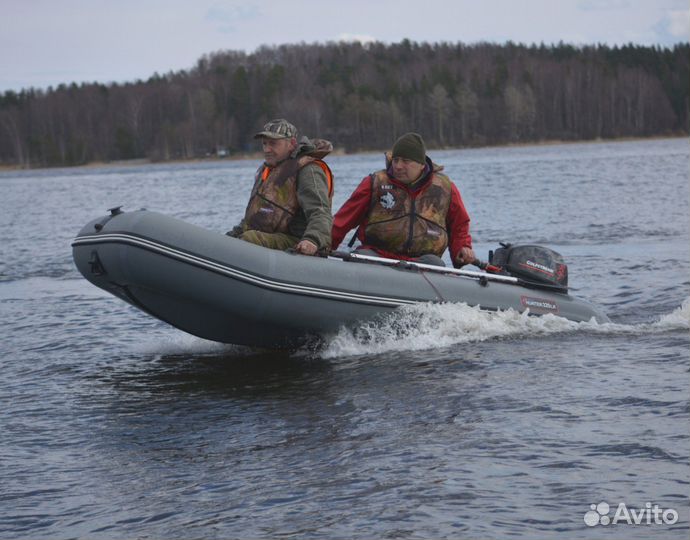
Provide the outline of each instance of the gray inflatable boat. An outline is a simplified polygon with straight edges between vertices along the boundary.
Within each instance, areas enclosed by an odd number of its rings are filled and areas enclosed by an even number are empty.
[[[213,341],[270,348],[293,347],[335,332],[343,325],[354,325],[406,305],[425,302],[462,302],[491,311],[511,309],[536,315],[550,313],[575,321],[608,321],[606,315],[592,305],[548,284],[536,284],[516,277],[429,266],[374,257],[339,255],[325,258],[305,256],[263,248],[162,214],[144,210],[124,212],[115,207],[109,214],[86,224],[72,243],[74,261],[81,274],[92,283],[155,317],[191,334]]]

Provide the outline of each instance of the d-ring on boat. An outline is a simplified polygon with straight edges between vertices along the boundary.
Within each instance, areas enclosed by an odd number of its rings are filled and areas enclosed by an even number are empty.
[[[519,277],[445,268],[372,257],[338,254],[326,258],[310,257],[264,248],[155,212],[144,210],[124,212],[119,207],[84,226],[72,243],[74,261],[81,274],[92,283],[157,318],[193,335],[219,342],[271,348],[295,347],[313,338],[334,333],[343,325],[353,325],[406,305],[427,302],[462,302],[491,311],[512,309],[537,315],[550,313],[575,321],[608,321],[606,315],[593,305],[568,294],[566,287]],[[540,273],[545,265],[529,261]]]

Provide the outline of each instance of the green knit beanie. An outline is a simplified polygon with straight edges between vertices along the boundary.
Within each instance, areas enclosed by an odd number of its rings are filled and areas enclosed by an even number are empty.
[[[394,158],[398,157],[408,159],[421,164],[426,164],[426,152],[424,142],[421,136],[416,133],[410,132],[400,137],[395,143],[392,150],[392,157]]]

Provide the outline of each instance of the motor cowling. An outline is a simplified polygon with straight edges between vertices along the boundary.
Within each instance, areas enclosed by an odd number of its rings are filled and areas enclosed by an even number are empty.
[[[500,247],[490,254],[490,264],[501,268],[508,274],[536,284],[544,283],[550,288],[555,287],[567,292],[568,284],[568,270],[562,256],[558,253],[546,247],[535,245],[515,245],[502,243]]]

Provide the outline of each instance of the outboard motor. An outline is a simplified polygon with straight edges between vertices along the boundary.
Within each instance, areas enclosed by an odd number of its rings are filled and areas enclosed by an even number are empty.
[[[500,268],[506,273],[532,283],[536,286],[543,283],[550,289],[559,289],[563,292],[567,292],[568,286],[568,275],[567,266],[560,254],[548,248],[535,245],[514,245],[501,243],[501,247],[489,254],[489,263]]]

